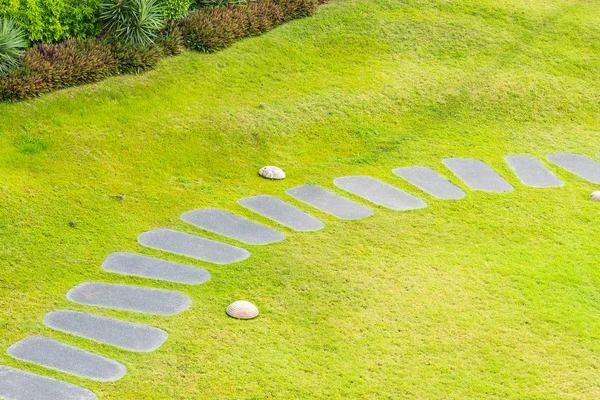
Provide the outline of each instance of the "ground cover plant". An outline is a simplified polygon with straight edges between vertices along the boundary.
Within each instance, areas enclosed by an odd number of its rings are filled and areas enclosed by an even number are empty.
[[[542,159],[554,151],[570,151],[592,156],[600,150],[599,75],[600,4],[584,1],[427,1],[339,0],[320,8],[314,17],[293,22],[214,54],[188,53],[162,61],[152,72],[139,76],[122,76],[15,104],[0,104],[0,363],[68,381],[92,389],[102,399],[324,398],[593,399],[600,395],[597,377],[599,338],[598,205],[586,197],[598,187],[563,170],[550,167],[567,185],[554,189],[532,189],[519,183],[502,158],[510,154],[529,154]],[[253,256],[242,262],[221,267],[146,249],[136,243],[138,234],[159,227],[173,228],[235,244],[241,244],[191,227],[178,219],[181,212],[208,206],[223,208],[285,231],[287,239],[268,246],[246,246]],[[331,182],[336,176],[371,175],[424,198],[430,206],[407,213],[375,207],[375,215],[360,221],[341,221],[286,197],[283,189],[312,182],[341,193]],[[156,326],[169,331],[168,341],[154,353],[131,353],[51,330],[41,323],[45,313],[59,309],[81,310]],[[454,179],[468,194],[462,201],[440,201],[414,189],[391,173],[392,168],[425,164],[451,178],[441,159],[462,156],[484,159],[515,186],[515,192],[498,194],[471,191]],[[123,362],[130,371],[122,380],[110,383],[92,382],[11,359],[4,351],[19,339],[36,334],[46,335]],[[172,317],[157,317],[77,305],[65,299],[65,292],[84,280],[123,283],[184,291],[195,301],[190,310]],[[210,269],[212,280],[192,288],[102,272],[102,261],[113,251],[133,251]],[[236,199],[257,194],[275,194],[325,221],[325,230],[302,235],[278,226],[236,205]],[[262,313],[255,321],[237,321],[225,316],[225,306],[238,298],[253,301]],[[282,165],[289,177],[281,183],[262,180],[255,172],[266,164]]]

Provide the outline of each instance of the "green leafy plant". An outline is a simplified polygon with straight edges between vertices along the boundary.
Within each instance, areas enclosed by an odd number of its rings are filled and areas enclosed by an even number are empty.
[[[126,44],[146,46],[153,42],[157,35],[159,30],[164,26],[165,20],[162,9],[156,0],[109,0],[102,4],[102,12],[100,18],[104,25],[105,32],[113,36],[119,41]]]
[[[29,41],[34,42],[52,43],[67,40],[65,39],[92,37],[98,34],[98,22],[101,0],[0,0],[0,15],[6,15],[14,19],[23,30],[25,35]]]
[[[186,16],[188,14],[192,0],[160,0],[163,11],[164,16],[166,20],[176,20]]]
[[[4,73],[14,66],[18,63],[18,58],[24,51],[27,47],[28,43],[21,28],[17,27],[12,19],[11,19],[5,17],[0,20],[0,73]]]

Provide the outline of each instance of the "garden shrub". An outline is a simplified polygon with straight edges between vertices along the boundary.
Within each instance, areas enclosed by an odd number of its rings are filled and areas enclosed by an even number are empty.
[[[125,73],[137,73],[153,68],[163,55],[163,50],[157,44],[146,47],[134,46],[105,40],[89,39],[69,40],[59,44],[39,44],[26,51],[22,57],[20,66],[12,69],[6,74],[0,76],[0,100],[14,100],[27,98],[58,89],[96,82],[115,75]]]
[[[27,37],[31,42],[38,42],[51,43],[70,38],[82,38],[96,36],[99,31],[97,22],[100,9],[100,0],[0,0],[0,16],[10,16],[24,30]]]
[[[254,0],[246,6],[232,6],[198,9],[182,20],[167,22],[162,30],[153,33],[154,42],[146,46],[120,42],[111,36],[104,39],[86,39],[68,40],[59,44],[38,44],[26,51],[20,58],[21,63],[0,76],[0,100],[17,100],[31,97],[54,90],[98,81],[122,73],[136,73],[153,68],[160,58],[181,53],[186,45],[191,49],[207,52],[212,52],[226,47],[242,38],[261,34],[286,21],[309,15],[325,0]]]
[[[20,27],[15,26],[14,21],[11,19],[5,17],[0,19],[0,75],[18,63],[18,58],[25,50],[28,44]]]
[[[163,28],[165,22],[161,8],[156,0],[108,0],[101,5],[102,11],[100,18],[104,25],[105,32],[123,43],[142,46],[146,46],[152,43],[157,34],[159,29]]]
[[[191,0],[161,0],[161,6],[163,10],[163,14],[166,20],[176,20],[186,16],[188,14],[191,4]]]
[[[322,0],[254,0],[246,6],[231,6],[211,8],[201,8],[192,12],[188,17],[182,21],[182,29],[185,42],[190,49],[203,52],[213,52],[227,47],[240,38],[261,34],[286,21],[311,15]]]

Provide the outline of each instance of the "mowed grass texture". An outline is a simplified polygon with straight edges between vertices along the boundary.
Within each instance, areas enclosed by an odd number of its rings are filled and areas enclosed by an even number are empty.
[[[314,17],[287,24],[262,37],[242,41],[225,51],[210,55],[190,53],[163,61],[155,71],[139,76],[118,77],[99,84],[54,93],[34,101],[0,105],[0,363],[90,387],[102,399],[440,399],[595,399],[600,397],[600,337],[599,206],[587,197],[597,187],[551,165],[566,186],[553,189],[535,189],[521,185],[502,158],[511,154],[528,154],[542,158],[558,150],[593,155],[600,150],[600,2],[572,0],[432,1],[339,0],[322,7]],[[311,182],[341,193],[331,182],[336,176],[368,174],[424,198],[429,207],[400,213],[373,206],[376,215],[360,221],[340,221],[285,196],[284,189]],[[96,383],[14,360],[4,353],[11,344],[29,335],[45,335],[118,360],[128,366],[129,374],[114,383]],[[153,353],[132,353],[51,330],[41,323],[45,313],[59,309],[81,310],[156,326],[168,331],[171,337]],[[78,305],[65,300],[66,291],[87,280],[180,290],[192,297],[194,305],[182,314],[166,318]],[[213,265],[140,247],[135,240],[140,233],[159,227],[178,229],[248,248],[253,254],[247,261],[229,265]],[[133,251],[210,269],[213,279],[200,286],[178,285],[102,272],[101,262],[113,251]],[[201,207],[219,207],[284,231],[289,237],[269,246],[249,246],[197,229],[179,220],[180,213]],[[324,220],[326,228],[314,233],[295,233],[240,207],[236,200],[258,194],[276,195]],[[473,157],[485,160],[517,188],[513,193],[495,194],[469,191],[440,162],[445,157]],[[468,191],[465,200],[438,201],[391,174],[393,168],[413,165],[431,166]],[[242,298],[256,303],[262,314],[253,321],[237,321],[224,315],[227,304]],[[269,163],[283,167],[289,176],[284,182],[265,181],[256,175],[258,168]]]

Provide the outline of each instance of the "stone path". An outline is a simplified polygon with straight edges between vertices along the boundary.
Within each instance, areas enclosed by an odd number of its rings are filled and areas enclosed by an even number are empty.
[[[97,396],[92,392],[79,386],[50,378],[8,367],[0,366],[0,398],[12,400],[97,400]]]
[[[555,153],[548,156],[548,160],[555,164],[584,179],[594,183],[600,183],[600,163],[587,156],[579,154],[563,153]]]
[[[366,176],[349,176],[334,179],[334,184],[340,188],[363,198],[373,203],[398,211],[422,208],[426,207],[427,203],[420,199],[388,184],[374,178]]]
[[[72,301],[81,304],[90,305],[151,314],[166,315],[172,315],[180,313],[189,308],[192,303],[191,299],[186,295],[180,292],[168,290],[143,287],[101,283],[95,282],[87,282],[81,284],[70,290],[67,294],[67,298]]]
[[[106,317],[81,312],[66,310],[61,310],[48,313],[44,319],[44,323],[51,328],[102,343],[112,345],[127,350],[139,352],[148,352],[153,351],[160,347],[166,340],[168,336],[167,332],[157,328]]]
[[[79,311],[59,310],[47,313],[43,322],[52,329],[130,351],[149,352],[158,349],[169,336],[163,329]],[[127,368],[119,362],[47,337],[30,335],[12,346],[6,351],[14,358],[85,378],[100,381],[114,381],[125,375]],[[161,315],[173,315],[186,311],[193,301],[185,294],[178,291],[100,282],[85,282],[74,287],[66,295],[69,300],[91,307],[98,307]],[[140,235],[138,240],[143,246],[190,257],[209,263],[226,264],[244,260],[250,256],[250,252],[243,248],[179,231],[161,228]],[[205,269],[135,253],[117,252],[108,255],[101,268],[109,273],[188,285],[202,284],[210,279],[211,273]],[[96,394],[79,386],[9,367],[0,366],[0,397],[15,400],[59,399],[97,400]],[[269,244],[283,240],[286,236],[280,231],[220,209],[206,208],[183,213],[182,219],[195,226],[251,245]],[[422,199],[368,175],[335,178],[334,185],[375,204],[400,211],[422,208],[427,205]],[[238,204],[295,231],[316,231],[324,228],[323,221],[275,196],[258,195],[238,200]],[[287,194],[302,202],[342,219],[359,219],[373,215],[373,209],[317,185],[303,185],[286,190]],[[514,187],[483,161],[469,158],[448,158],[442,162],[471,189],[493,192],[511,192]],[[463,199],[465,192],[431,167],[413,166],[393,169],[393,173],[439,200]],[[506,157],[506,161],[517,177],[526,185],[538,188],[558,187],[564,184],[541,160],[530,156],[511,155]],[[549,161],[591,182],[600,183],[600,163],[586,155],[563,153],[548,155]]]
[[[398,168],[393,170],[393,173],[401,177],[422,190],[437,198],[444,199],[460,199],[466,196],[465,192],[432,169],[427,167],[419,166],[412,167]]]
[[[135,276],[171,282],[193,285],[204,283],[210,279],[210,273],[205,269],[141,255],[132,253],[122,252],[117,252],[111,254],[101,266],[106,271]]]
[[[493,192],[507,192],[512,191],[515,189],[496,172],[484,162],[476,159],[464,158],[447,158],[442,161],[451,171],[473,190],[479,190]]]
[[[184,213],[181,217],[183,220],[198,227],[235,239],[248,244],[259,245],[268,244],[281,241],[285,238],[284,234],[278,231],[260,224],[220,209],[212,208],[205,208]]]
[[[255,212],[292,229],[299,231],[313,231],[322,229],[324,225],[321,221],[299,209],[273,196],[262,195],[242,199],[238,201],[239,204]]]
[[[227,264],[243,260],[249,257],[250,253],[244,249],[227,244],[204,238],[186,233],[168,229],[157,229],[141,234],[138,239],[139,243],[147,247],[174,253],[218,264]]]
[[[118,380],[126,374],[127,368],[122,364],[101,356],[78,348],[53,339],[41,336],[32,336],[24,339],[11,346],[7,351],[9,355],[17,359],[34,363],[56,370],[89,379],[106,382]]]
[[[538,159],[530,156],[506,156],[506,161],[517,176],[524,184],[533,187],[546,188],[555,187],[560,187],[565,184]]]
[[[349,220],[365,218],[373,214],[372,210],[360,204],[332,192],[316,185],[304,185],[287,190],[286,193],[295,198],[310,205],[320,209],[341,219]]]

